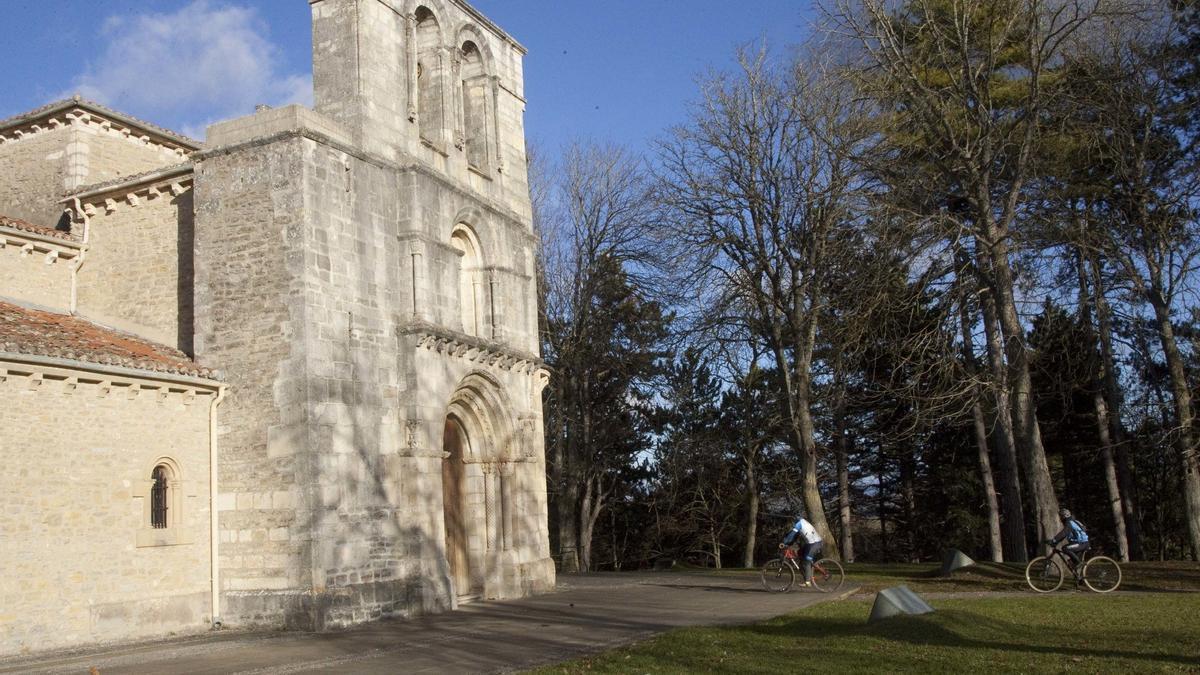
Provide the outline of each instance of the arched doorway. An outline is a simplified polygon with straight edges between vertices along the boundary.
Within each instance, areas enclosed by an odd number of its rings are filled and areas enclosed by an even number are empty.
[[[507,585],[516,575],[511,518],[520,504],[513,490],[511,463],[514,429],[504,390],[498,381],[490,375],[475,370],[459,382],[446,407],[443,437],[443,482],[446,559],[455,592],[460,601],[466,597],[509,597],[516,593]]]
[[[460,421],[453,416],[448,416],[445,421],[443,440],[443,449],[447,454],[442,465],[442,478],[446,557],[456,594],[460,597],[472,595],[479,591],[473,586],[468,543],[469,539],[467,515],[465,463],[469,439]]]

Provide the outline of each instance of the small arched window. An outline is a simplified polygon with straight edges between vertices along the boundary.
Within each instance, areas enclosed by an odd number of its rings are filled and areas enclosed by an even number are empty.
[[[465,41],[461,47],[462,59],[462,116],[466,156],[470,166],[482,170],[488,166],[488,121],[490,117],[490,108],[488,102],[488,79],[482,55],[477,45],[471,41]]]
[[[422,6],[415,11],[416,28],[415,32],[417,63],[418,114],[420,137],[436,144],[441,142],[444,124],[442,81],[442,61],[440,51],[440,29],[437,19],[430,9]]]
[[[475,336],[480,335],[483,294],[481,275],[482,265],[478,248],[473,235],[465,226],[461,225],[455,228],[451,238],[451,245],[461,254],[458,272],[458,298],[463,332]]]
[[[169,468],[164,463],[156,466],[152,472],[151,503],[151,528],[162,529],[169,527],[168,515],[170,499],[170,489],[171,473]]]

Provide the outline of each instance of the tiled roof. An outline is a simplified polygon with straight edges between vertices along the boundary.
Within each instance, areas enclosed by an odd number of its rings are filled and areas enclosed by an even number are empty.
[[[13,218],[0,214],[0,226],[3,226],[40,235],[55,238],[67,240],[73,240],[72,235],[68,232],[49,227],[35,225],[19,219]]]
[[[31,309],[0,300],[0,352],[62,358],[90,363],[131,368],[148,371],[208,378],[213,378],[215,373],[198,365],[179,350],[147,341],[133,335],[101,326],[73,316]]]

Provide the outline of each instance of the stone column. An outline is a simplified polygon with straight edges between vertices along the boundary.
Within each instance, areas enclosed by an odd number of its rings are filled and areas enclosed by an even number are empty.
[[[500,284],[496,270],[490,270],[488,273],[488,279],[489,293],[488,298],[489,306],[490,334],[491,339],[499,341],[503,337],[501,324],[503,320],[500,303],[503,298],[499,295]]]
[[[416,22],[415,14],[408,14],[403,17],[405,25],[405,49],[407,61],[406,67],[407,77],[407,115],[409,122],[417,122],[418,116],[418,76],[417,69],[418,59],[416,51],[416,36],[415,32]]]
[[[500,481],[500,505],[502,533],[502,548],[507,551],[514,549],[513,532],[514,502],[513,487],[514,472],[512,463],[505,463],[500,465],[499,477]]]
[[[429,308],[431,304],[428,292],[428,275],[426,263],[425,246],[424,242],[414,241],[410,243],[411,284],[412,298],[411,312],[414,320],[430,321]]]
[[[493,123],[493,139],[494,165],[497,173],[503,174],[504,170],[504,159],[501,132],[502,127],[500,119],[500,77],[493,75],[491,78],[491,119]]]
[[[465,149],[465,140],[462,99],[463,95],[461,75],[462,62],[459,49],[455,47],[451,50],[450,86],[451,92],[450,97],[452,109],[447,117],[452,133],[452,140],[455,148],[461,151]]]

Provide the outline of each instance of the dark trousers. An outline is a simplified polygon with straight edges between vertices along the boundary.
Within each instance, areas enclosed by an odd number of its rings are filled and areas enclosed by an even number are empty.
[[[1081,563],[1084,554],[1090,547],[1090,542],[1080,542],[1078,543],[1068,544],[1063,547],[1063,551],[1070,559],[1072,563],[1077,566]]]

